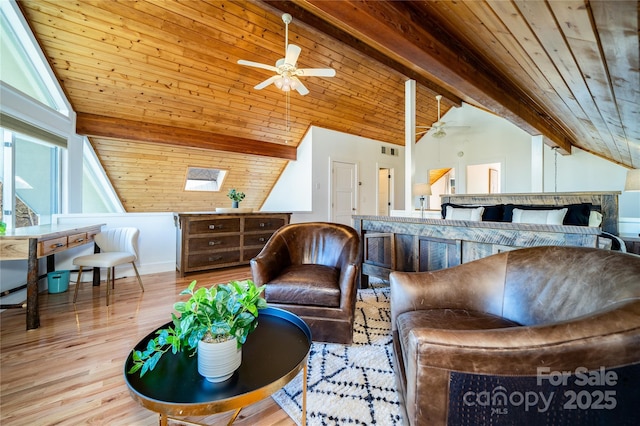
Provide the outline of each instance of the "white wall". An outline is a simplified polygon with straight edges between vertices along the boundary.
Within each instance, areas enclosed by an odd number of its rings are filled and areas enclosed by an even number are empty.
[[[270,212],[307,212],[312,210],[312,175],[311,171],[312,157],[312,148],[313,144],[312,137],[312,132],[308,131],[303,138],[297,149],[297,157],[296,161],[290,161],[267,197],[260,210]]]
[[[331,181],[330,165],[332,161],[356,163],[359,175],[358,179],[360,183],[358,187],[357,214],[374,215],[377,211],[377,201],[378,171],[380,167],[394,169],[395,180],[393,191],[394,195],[393,206],[402,206],[404,202],[403,194],[404,184],[402,177],[404,173],[404,148],[396,145],[384,144],[378,141],[318,127],[311,127],[309,131],[298,148],[298,159],[289,164],[262,207],[261,211],[293,211],[291,222],[328,221],[330,217]],[[380,153],[383,146],[396,149],[399,154],[395,156]],[[311,198],[311,205],[309,205],[309,194]]]
[[[466,172],[467,166],[491,163],[500,163],[500,187],[502,192],[509,193],[530,192],[531,184],[531,136],[514,125],[505,120],[466,104],[459,108],[451,108],[442,120],[453,126],[460,126],[465,128],[445,127],[447,134],[444,138],[434,139],[429,132],[417,143],[415,153],[415,174],[417,181],[426,181],[430,169],[455,167],[456,193],[468,193]]]
[[[637,235],[640,231],[640,192],[624,192],[627,169],[577,148],[572,148],[572,155],[557,155],[557,192],[596,191],[621,191],[619,198],[619,233],[623,235]],[[545,145],[544,150],[544,192],[552,192],[556,191],[555,152]]]
[[[467,173],[466,186],[468,194],[483,194],[489,192],[489,184],[490,186],[489,177],[490,169],[496,170],[499,178],[500,175],[501,165],[500,163],[491,163],[487,164],[467,165]],[[496,192],[501,192],[498,184]]]
[[[104,223],[103,230],[112,228],[129,226],[138,228],[140,232],[138,243],[139,255],[136,264],[141,275],[175,270],[176,264],[176,231],[172,213],[113,213],[111,214],[82,214],[60,215],[54,216],[54,223],[63,224],[92,225],[90,224]],[[61,270],[78,269],[72,265],[73,258],[81,255],[93,253],[93,244],[88,244],[83,246],[64,251],[56,255],[56,269]],[[127,276],[132,276],[134,272],[131,266],[124,265],[116,268],[116,277]],[[83,281],[91,279],[91,273],[88,273],[86,279],[83,271]]]

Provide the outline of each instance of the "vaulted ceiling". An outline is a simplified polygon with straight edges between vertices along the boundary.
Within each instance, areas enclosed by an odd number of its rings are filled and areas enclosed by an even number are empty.
[[[310,125],[315,125],[395,144],[404,144],[404,86],[408,77],[417,81],[417,125],[429,125],[437,119],[435,94],[442,94],[444,111],[464,101],[505,118],[532,135],[543,134],[546,143],[568,154],[572,145],[622,165],[640,169],[640,109],[638,7],[637,1],[516,1],[494,0],[462,1],[335,1],[313,0],[277,1],[184,1],[162,0],[117,1],[23,0],[19,4],[78,115],[77,132],[90,136],[99,155],[102,148],[114,155],[136,140],[164,152],[172,147],[243,154],[272,157],[273,168],[264,172],[274,181],[288,159],[295,158],[295,149]],[[289,41],[303,48],[297,64],[302,67],[333,67],[336,78],[304,77],[303,82],[311,92],[304,97],[293,91],[289,96],[272,85],[259,91],[252,87],[272,75],[270,71],[237,65],[238,58],[271,64],[285,55],[283,11],[294,15],[289,30]],[[106,173],[127,174],[116,168],[123,162],[117,157]],[[267,196],[269,185],[256,196],[256,206]],[[239,186],[252,184],[238,175],[234,178]],[[248,170],[256,164],[240,165]],[[158,208],[173,210],[176,205]]]

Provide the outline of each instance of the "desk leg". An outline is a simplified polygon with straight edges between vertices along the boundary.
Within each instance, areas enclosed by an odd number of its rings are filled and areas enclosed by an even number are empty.
[[[29,241],[28,267],[27,282],[27,303],[26,322],[27,330],[36,329],[40,326],[38,300],[38,277],[39,275],[37,253],[37,238],[30,238]]]
[[[304,365],[303,372],[303,384],[302,405],[302,415],[301,424],[302,426],[306,426],[306,402],[307,396],[307,364],[306,360]]]

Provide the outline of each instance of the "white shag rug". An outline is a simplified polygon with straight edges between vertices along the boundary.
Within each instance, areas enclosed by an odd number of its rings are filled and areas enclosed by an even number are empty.
[[[307,410],[306,419],[307,425],[402,425],[402,419],[393,367],[393,352],[390,326],[389,287],[376,286],[358,291],[354,328],[354,343],[350,345],[323,343],[313,343],[308,362],[307,395]],[[296,378],[279,391],[273,395],[273,399],[286,411],[293,420],[300,424],[302,408],[302,371]]]

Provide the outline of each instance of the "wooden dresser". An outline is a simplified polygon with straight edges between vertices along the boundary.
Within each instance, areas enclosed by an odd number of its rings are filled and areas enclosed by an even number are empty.
[[[181,276],[191,272],[248,264],[251,258],[255,257],[261,250],[274,231],[289,223],[291,213],[206,213],[175,213],[174,217],[177,233],[176,267]]]

